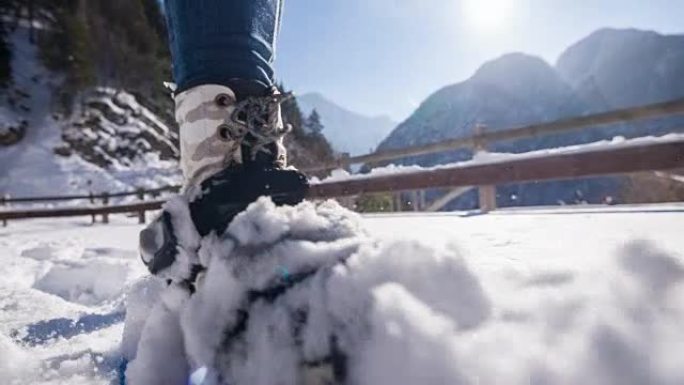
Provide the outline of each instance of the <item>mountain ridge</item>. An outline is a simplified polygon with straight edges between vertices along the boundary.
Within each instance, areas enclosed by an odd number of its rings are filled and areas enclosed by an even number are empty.
[[[348,153],[355,155],[365,154],[373,151],[384,137],[397,125],[386,115],[367,116],[344,107],[326,97],[320,93],[314,92],[296,96],[303,113],[308,116],[315,109],[320,115],[324,128],[322,133],[326,137],[337,152]]]

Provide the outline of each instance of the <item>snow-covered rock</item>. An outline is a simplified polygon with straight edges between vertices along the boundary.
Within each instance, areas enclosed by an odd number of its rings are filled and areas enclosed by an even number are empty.
[[[179,158],[178,135],[147,108],[140,104],[134,96],[124,91],[104,88],[98,88],[83,96],[83,100],[68,121],[64,123],[62,137],[64,145],[55,150],[59,155],[66,156],[76,155],[85,160],[103,168],[115,169],[124,169],[138,163],[172,161]]]

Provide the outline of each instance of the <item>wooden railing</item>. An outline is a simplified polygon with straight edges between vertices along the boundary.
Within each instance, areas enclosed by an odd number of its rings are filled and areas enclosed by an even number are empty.
[[[111,193],[106,192],[99,194],[90,193],[81,195],[27,197],[13,198],[8,195],[0,196],[0,220],[3,226],[7,226],[7,221],[12,219],[81,216],[90,215],[94,224],[97,220],[97,216],[101,215],[103,223],[109,223],[109,214],[126,213],[137,213],[140,223],[146,223],[146,211],[157,210],[163,200],[157,200],[145,201],[146,197],[156,198],[165,193],[171,193],[180,191],[180,186],[167,186],[148,190],[140,188],[134,191]],[[34,208],[11,208],[16,204],[76,201],[88,200],[91,205],[78,207]],[[111,204],[112,198],[125,198],[135,196],[139,202],[120,204]]]
[[[354,164],[374,164],[414,156],[430,154],[466,148],[474,149],[479,146],[486,146],[494,142],[504,141],[557,134],[570,131],[575,131],[592,127],[623,122],[630,122],[661,117],[678,114],[684,114],[684,98],[672,101],[611,111],[592,115],[578,117],[502,130],[476,133],[472,136],[447,140],[434,143],[406,148],[381,151],[365,155],[349,157],[343,157],[332,162],[309,168],[305,171],[317,171],[344,168]]]
[[[590,147],[584,150],[558,154],[529,157],[515,157],[505,160],[483,164],[475,163],[393,175],[361,177],[343,181],[314,184],[309,193],[309,199],[323,199],[379,192],[413,191],[431,188],[461,188],[467,186],[480,186],[481,190],[492,189],[498,184],[620,174],[645,171],[666,171],[684,168],[684,138],[666,141],[646,142],[626,146]],[[675,101],[511,129],[492,132],[477,132],[474,136],[427,145],[375,153],[358,157],[345,157],[333,164],[328,164],[307,170],[319,170],[362,162],[370,163],[467,147],[484,152],[485,143],[551,134],[603,124],[617,123],[684,113],[684,98]],[[146,196],[156,197],[165,192],[177,192],[180,186],[168,186],[150,190],[137,190],[128,192],[28,198],[0,197],[0,219],[5,226],[8,220],[27,218],[44,218],[78,216],[102,216],[103,222],[107,223],[109,214],[126,213],[137,213],[141,223],[145,222],[145,212],[161,209],[164,199],[144,200]],[[92,205],[81,207],[37,208],[13,208],[8,206],[24,203],[71,201],[88,200]],[[139,202],[123,204],[111,204],[110,199],[137,196]]]
[[[410,191],[431,188],[474,186],[483,186],[512,183],[568,179],[649,171],[664,171],[684,168],[684,139],[609,148],[602,147],[569,153],[553,154],[527,158],[523,156],[496,162],[438,168],[385,176],[363,178],[313,185],[310,194],[311,198],[323,198],[392,191]]]

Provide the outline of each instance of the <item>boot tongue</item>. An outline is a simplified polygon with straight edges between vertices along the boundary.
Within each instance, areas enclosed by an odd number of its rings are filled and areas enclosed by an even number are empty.
[[[264,148],[269,150],[269,154],[265,151],[258,151],[252,159],[252,152],[250,143],[250,139],[246,137],[244,142],[242,145],[243,165],[247,170],[254,169],[272,169],[276,166],[278,153],[276,142]]]

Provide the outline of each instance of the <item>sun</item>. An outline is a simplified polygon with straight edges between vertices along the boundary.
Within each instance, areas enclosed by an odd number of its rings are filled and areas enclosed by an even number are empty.
[[[467,21],[471,27],[477,30],[487,32],[500,30],[508,24],[514,10],[515,0],[462,0],[462,4],[463,12]]]

